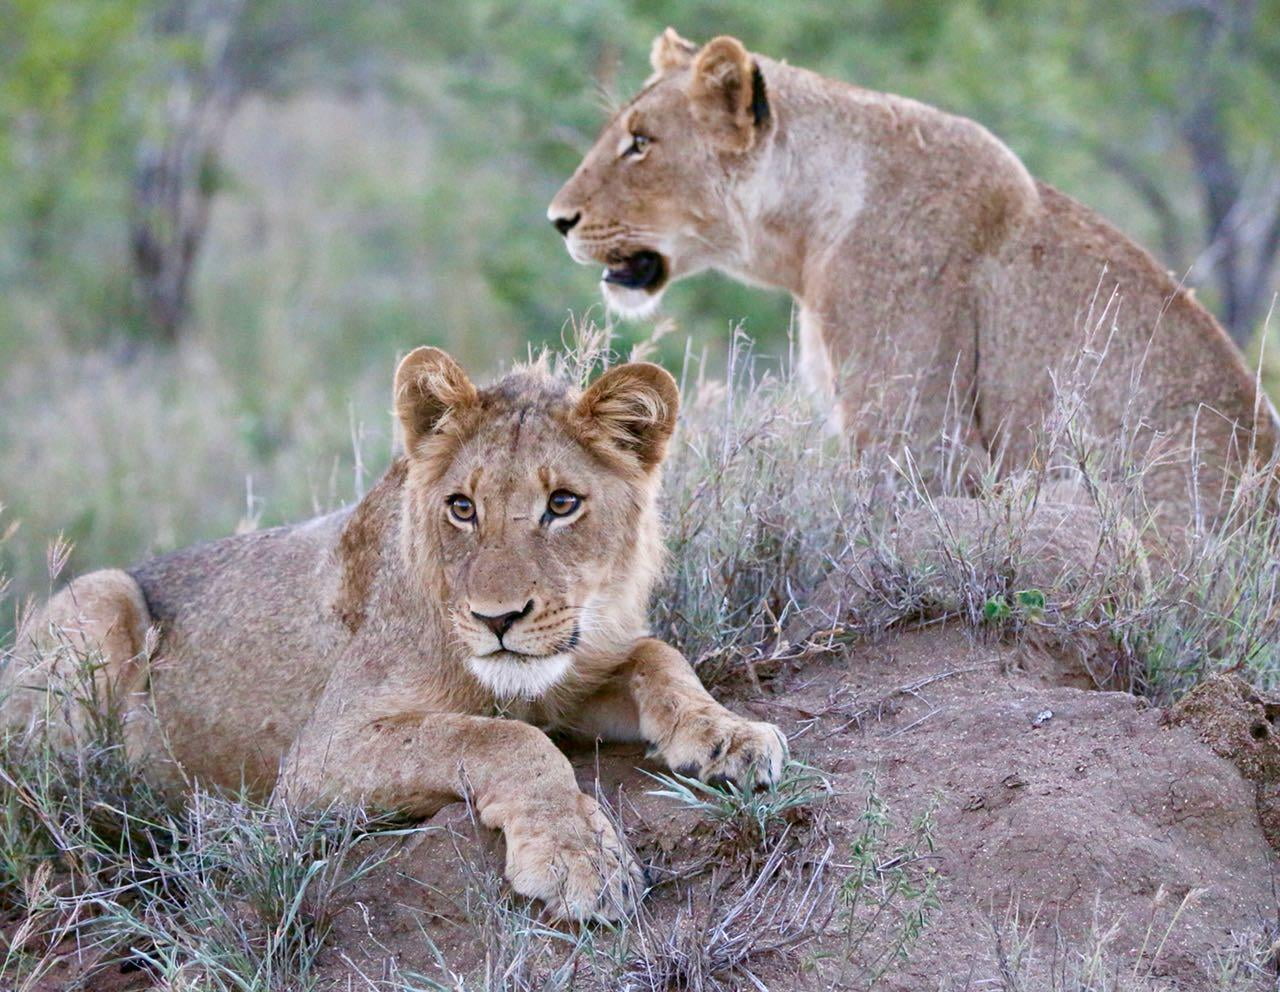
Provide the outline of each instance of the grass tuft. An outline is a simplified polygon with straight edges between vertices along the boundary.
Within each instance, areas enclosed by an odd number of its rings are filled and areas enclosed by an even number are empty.
[[[709,819],[721,832],[730,836],[735,846],[745,850],[772,847],[777,835],[806,821],[812,814],[812,808],[831,798],[831,788],[825,776],[818,770],[792,760],[787,764],[779,781],[768,789],[755,787],[753,772],[742,787],[730,782],[723,785],[715,785],[677,774],[644,772],[664,788],[649,791],[651,795],[673,800]]]

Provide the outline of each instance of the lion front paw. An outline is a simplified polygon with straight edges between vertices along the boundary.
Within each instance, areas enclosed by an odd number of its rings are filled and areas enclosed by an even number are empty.
[[[533,806],[506,825],[506,873],[513,888],[520,894],[543,901],[549,913],[557,918],[577,920],[617,920],[630,910],[645,892],[645,880],[642,870],[624,846],[594,800],[582,793],[569,808]]]
[[[751,785],[768,787],[778,783],[788,756],[787,740],[781,730],[771,723],[746,720],[722,709],[682,717],[669,737],[658,747],[658,753],[677,774],[718,785],[732,783],[742,789]]]

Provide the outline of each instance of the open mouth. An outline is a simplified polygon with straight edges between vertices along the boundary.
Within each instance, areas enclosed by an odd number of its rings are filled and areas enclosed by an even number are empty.
[[[617,264],[606,268],[602,277],[604,282],[632,289],[654,291],[661,287],[667,276],[665,260],[658,252],[643,250],[630,255]]]

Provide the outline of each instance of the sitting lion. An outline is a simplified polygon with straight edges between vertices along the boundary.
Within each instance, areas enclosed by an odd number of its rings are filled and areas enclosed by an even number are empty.
[[[800,368],[809,383],[835,400],[837,425],[858,445],[894,440],[901,427],[926,464],[945,432],[966,442],[965,462],[979,471],[1046,463],[1043,423],[1056,399],[1070,411],[1086,399],[1074,430],[1085,430],[1094,452],[1149,462],[1143,486],[1154,510],[1186,524],[1188,507],[1212,516],[1242,464],[1271,457],[1277,431],[1274,409],[1257,391],[1237,351],[1212,316],[1142,250],[1092,211],[1032,176],[1010,150],[981,125],[905,98],[865,90],[748,52],[736,38],[720,36],[700,48],[668,29],[652,44],[652,75],[643,90],[616,114],[548,210],[578,262],[604,265],[604,296],[613,309],[636,316],[651,311],[670,282],[711,267],[749,283],[788,290],[799,304]]]
[[[626,364],[604,373],[582,394],[536,367],[514,372],[487,389],[477,389],[448,354],[425,346],[406,356],[396,372],[394,396],[407,452],[357,505],[299,524],[224,539],[147,561],[132,569],[97,571],[72,581],[28,627],[20,643],[45,642],[35,665],[9,675],[10,684],[56,691],[16,691],[8,701],[7,723],[38,722],[70,678],[66,656],[102,653],[97,682],[123,703],[128,750],[159,774],[301,801],[357,801],[422,817],[467,794],[483,823],[505,833],[507,875],[516,891],[544,901],[552,912],[569,918],[614,917],[642,890],[641,876],[596,802],[577,787],[571,765],[543,731],[556,729],[590,738],[645,741],[673,770],[707,780],[774,783],[786,758],[786,738],[771,724],[744,720],[713,701],[679,652],[646,636],[646,606],[662,557],[657,501],[661,465],[676,418],[679,396],[672,376],[652,364]]]

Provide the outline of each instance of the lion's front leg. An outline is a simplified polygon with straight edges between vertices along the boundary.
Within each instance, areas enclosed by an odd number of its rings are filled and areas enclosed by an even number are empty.
[[[594,799],[579,790],[569,761],[539,729],[519,721],[453,714],[419,714],[373,719],[344,714],[335,721],[326,719],[323,704],[285,762],[279,793],[290,801],[323,802],[341,800],[425,815],[469,794],[483,825],[502,830],[506,843],[506,875],[517,892],[543,901],[554,915],[575,919],[616,918],[644,891],[643,875]]]
[[[584,727],[595,726],[602,737],[627,738],[638,735],[650,744],[652,751],[676,773],[714,783],[772,785],[778,781],[788,755],[786,736],[772,723],[747,720],[729,711],[710,696],[685,658],[671,646],[654,639],[643,639],[636,644],[628,661],[609,688],[598,697],[599,712],[593,712],[593,701],[588,699],[577,725]],[[627,727],[623,715],[634,714],[634,727]]]

